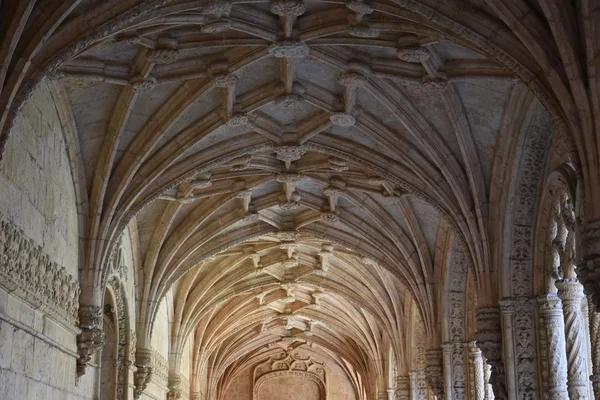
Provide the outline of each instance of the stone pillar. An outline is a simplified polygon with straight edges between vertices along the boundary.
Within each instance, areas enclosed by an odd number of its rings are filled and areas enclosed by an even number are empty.
[[[442,362],[442,349],[428,349],[426,352],[426,379],[429,386],[435,396],[439,399],[444,399],[444,386]]]
[[[396,379],[396,389],[395,396],[396,400],[406,400],[411,399],[410,395],[411,391],[411,381],[409,376],[398,376]]]
[[[134,375],[134,383],[135,387],[134,392],[134,399],[139,399],[141,395],[146,388],[151,378],[152,374],[152,351],[149,349],[142,349],[138,348],[136,352],[136,358],[135,365],[137,369]]]
[[[477,326],[476,339],[480,349],[491,368],[491,373],[489,381],[492,386],[495,398],[499,400],[504,400],[508,399],[505,383],[504,366],[501,355],[502,343],[502,335],[501,328],[500,311],[498,307],[484,307],[476,309]]]
[[[418,381],[418,371],[409,371],[410,392],[410,400],[417,400],[418,396],[417,397]]]
[[[446,395],[445,400],[453,400],[453,367],[452,363],[453,359],[453,343],[442,343],[443,363],[443,383],[444,391]]]
[[[547,294],[538,297],[538,305],[540,317],[540,330],[542,359],[546,364],[542,369],[544,378],[546,385],[547,398],[551,400],[569,399],[567,388],[567,362],[565,348],[564,323],[561,300],[554,294]]]
[[[506,390],[509,398],[517,398],[516,378],[515,375],[516,370],[514,357],[515,351],[513,332],[514,332],[513,321],[513,316],[515,312],[515,305],[511,298],[506,298],[500,301],[501,316],[502,320],[501,321],[503,336],[502,335],[503,358],[505,369]]]
[[[485,400],[485,376],[483,358],[481,352],[474,341],[468,343],[469,349],[469,361],[472,365],[473,373],[473,382],[472,384],[474,388],[474,400]]]
[[[78,378],[84,375],[87,364],[91,359],[94,353],[105,345],[104,334],[102,327],[102,307],[98,306],[82,306],[79,310],[79,316],[81,333],[77,337],[77,345],[79,357],[77,361],[77,376]]]
[[[393,388],[388,388],[387,391],[387,400],[394,400],[395,398],[395,389]]]
[[[589,324],[591,344],[592,366],[593,374],[590,378],[596,399],[600,399],[600,313],[596,313],[596,308],[592,302],[589,308],[589,318],[590,324]]]
[[[587,382],[588,390],[590,399],[595,399],[596,397],[594,394],[594,389],[592,385],[592,380],[594,368],[593,367],[593,352],[591,344],[591,330],[590,313],[588,300],[585,295],[582,300],[581,312],[582,312],[583,323],[585,335],[586,349],[586,354],[590,355],[590,357],[586,357],[588,362],[587,364],[587,368],[589,379]]]
[[[587,350],[585,334],[585,330],[583,325],[584,321],[581,310],[581,301],[583,297],[583,288],[576,278],[566,278],[555,283],[558,290],[558,297],[562,300],[564,320],[564,330],[566,337],[567,370],[568,378],[568,391],[570,399],[584,400],[589,398],[588,383],[589,377],[586,358]]]

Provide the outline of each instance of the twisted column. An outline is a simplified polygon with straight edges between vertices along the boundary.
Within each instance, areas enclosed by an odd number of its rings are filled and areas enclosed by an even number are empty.
[[[490,382],[491,377],[491,373],[492,367],[485,360],[484,365],[484,371],[485,385],[484,383],[485,391],[485,400],[493,400],[494,398],[493,388]]]
[[[569,399],[567,388],[567,362],[565,348],[564,324],[561,300],[554,294],[547,294],[538,297],[538,306],[540,317],[540,327],[542,359],[546,361],[546,365],[542,369],[547,390],[547,398],[553,400],[565,400]]]
[[[476,340],[482,353],[486,358],[491,368],[491,374],[489,380],[493,390],[495,398],[499,400],[505,400],[508,398],[505,383],[504,366],[501,355],[502,345],[502,336],[500,315],[500,311],[498,307],[483,307],[476,310],[477,327]]]
[[[409,371],[410,396],[410,400],[417,400],[418,396],[417,397],[418,381],[418,371]]]
[[[477,400],[485,400],[485,379],[484,364],[482,355],[481,351],[477,346],[475,341],[473,341],[468,343],[469,351],[469,361],[472,365],[473,371],[474,399]]]
[[[427,382],[434,395],[441,399],[444,397],[444,382],[443,378],[442,355],[441,349],[428,349],[426,352],[426,365],[425,369]]]
[[[398,376],[396,379],[396,389],[395,396],[396,400],[406,400],[410,399],[411,387],[411,380],[409,375],[405,376]]]
[[[584,321],[581,309],[581,301],[583,297],[583,288],[576,278],[566,278],[555,283],[558,290],[558,296],[562,301],[563,309],[566,344],[568,387],[568,391],[570,399],[579,399],[583,400],[589,398],[588,381],[588,372],[586,355],[587,353],[587,346],[585,335]]]
[[[581,257],[581,261],[578,266],[577,273],[579,280],[584,287],[585,293],[590,296],[596,308],[600,307],[600,220],[594,221],[586,221],[581,228],[581,242],[580,247]]]
[[[600,399],[600,313],[597,313],[594,304],[591,304],[589,308],[589,321],[591,345],[591,349],[593,373],[590,378],[594,392],[595,398]]]

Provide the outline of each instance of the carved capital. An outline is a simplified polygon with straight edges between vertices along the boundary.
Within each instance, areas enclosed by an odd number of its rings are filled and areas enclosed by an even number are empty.
[[[77,361],[77,376],[80,377],[84,375],[87,364],[91,359],[94,353],[103,347],[104,343],[104,333],[102,329],[102,307],[96,306],[82,306],[79,311],[81,333],[77,338],[77,345],[79,358]]]
[[[296,17],[301,15],[305,13],[306,9],[306,5],[303,0],[272,0],[270,7],[271,12],[277,15],[281,16],[292,17]]]
[[[141,395],[146,388],[151,378],[153,369],[152,366],[152,351],[149,349],[137,349],[135,357],[135,365],[137,369],[134,375],[134,399],[139,399]]]

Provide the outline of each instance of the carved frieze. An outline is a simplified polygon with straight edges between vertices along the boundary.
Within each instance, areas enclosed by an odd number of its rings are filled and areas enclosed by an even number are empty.
[[[20,229],[12,222],[0,215],[0,284],[12,293],[54,319],[70,330],[75,330],[79,320],[78,316],[80,288],[78,281],[69,274],[55,262],[50,261],[49,256]]]

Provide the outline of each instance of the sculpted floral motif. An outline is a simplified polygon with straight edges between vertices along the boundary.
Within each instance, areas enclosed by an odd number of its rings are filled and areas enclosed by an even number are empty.
[[[139,76],[132,79],[131,84],[133,91],[137,93],[144,93],[152,90],[156,86],[157,82],[156,78],[152,76],[149,76],[145,78]]]

